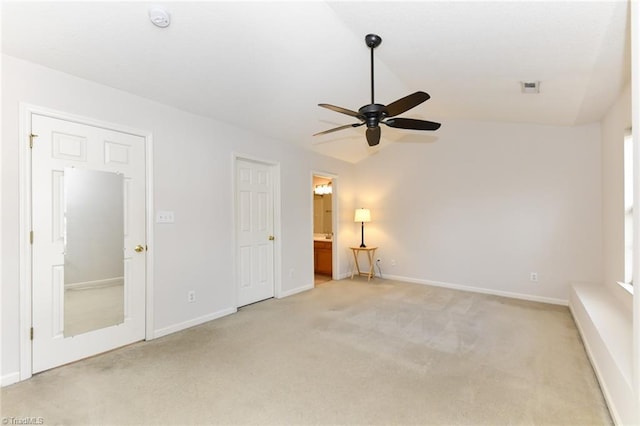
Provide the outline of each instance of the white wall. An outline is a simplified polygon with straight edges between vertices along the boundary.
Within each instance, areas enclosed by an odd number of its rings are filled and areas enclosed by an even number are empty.
[[[151,247],[154,257],[154,329],[161,334],[235,308],[232,249],[232,156],[237,153],[281,163],[281,183],[282,234],[279,238],[282,249],[282,291],[287,294],[313,285],[312,216],[311,170],[320,170],[339,176],[339,199],[341,212],[353,211],[353,165],[328,158],[224,124],[8,56],[2,56],[2,147],[2,280],[0,289],[2,298],[1,377],[14,377],[19,368],[19,139],[19,101],[26,103],[152,132],[154,149],[154,197],[156,210],[174,210],[175,225],[154,225],[155,244]],[[352,221],[338,226],[346,231],[346,238],[338,234],[337,241],[350,238]],[[341,274],[347,274],[348,252],[340,255]],[[196,291],[197,303],[187,305],[186,292],[191,289]]]
[[[573,290],[570,307],[613,417],[616,424],[640,424],[640,298],[637,291],[632,295],[616,283],[624,280],[624,212],[623,141],[625,130],[634,125],[634,160],[635,182],[638,183],[640,156],[638,148],[638,104],[639,58],[637,46],[640,8],[636,2],[631,2],[631,26],[632,78],[631,85],[624,90],[602,120],[602,174],[603,250],[603,282],[595,286],[576,286]],[[634,250],[640,246],[636,237],[640,235],[640,214],[637,209],[634,213]],[[640,255],[634,257],[633,276],[640,276]],[[640,184],[634,187],[635,200],[640,192]]]
[[[602,171],[603,175],[602,192],[603,201],[602,205],[603,217],[603,247],[604,285],[631,310],[632,306],[632,299],[629,294],[616,283],[624,280],[624,210],[623,144],[625,130],[631,128],[631,88],[627,87],[602,120]]]
[[[573,288],[570,304],[570,308],[599,381],[613,418],[616,424],[638,424],[640,417],[637,392],[633,385],[633,371],[637,370],[639,361],[633,354],[634,333],[632,320],[633,314],[633,296],[616,283],[624,280],[624,257],[623,142],[625,131],[631,124],[631,88],[627,87],[608,111],[602,121],[602,164],[603,258],[603,281],[591,286],[577,285]]]
[[[602,252],[600,128],[597,124],[573,127],[445,121],[441,129],[430,137],[412,135],[358,164],[358,205],[372,209],[372,222],[366,226],[367,245],[378,245],[384,273],[412,281],[464,287],[494,293],[524,296],[537,300],[567,303],[570,281],[602,282]],[[538,283],[530,282],[530,272],[538,272]]]

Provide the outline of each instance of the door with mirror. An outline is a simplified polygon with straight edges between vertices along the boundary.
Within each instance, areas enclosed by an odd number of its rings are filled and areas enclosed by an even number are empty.
[[[34,114],[32,118],[32,133],[36,135],[32,149],[32,223],[33,234],[32,255],[32,303],[33,339],[32,346],[32,373],[41,371],[144,339],[145,335],[145,244],[146,214],[145,141],[143,137],[107,129]]]

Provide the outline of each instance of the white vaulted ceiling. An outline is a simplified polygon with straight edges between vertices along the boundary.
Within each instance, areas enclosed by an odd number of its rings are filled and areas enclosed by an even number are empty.
[[[363,40],[367,33],[378,33],[384,40],[376,52],[376,102],[387,104],[419,89],[430,93],[431,99],[401,116],[443,122],[459,119],[563,125],[575,125],[599,120],[629,80],[630,50],[627,1],[612,1],[404,2],[269,2],[17,2],[2,2],[2,49],[5,53],[221,121],[241,126],[269,137],[292,143],[353,163],[371,154],[364,137],[364,126],[313,138],[311,134],[355,121],[350,117],[320,108],[317,103],[328,103],[355,110],[370,101],[369,51]],[[381,147],[407,137],[437,137],[437,133],[407,131],[383,127]],[[148,8],[160,5],[170,12],[173,21],[167,29],[157,28],[148,21]],[[540,95],[520,94],[522,80],[541,80]]]

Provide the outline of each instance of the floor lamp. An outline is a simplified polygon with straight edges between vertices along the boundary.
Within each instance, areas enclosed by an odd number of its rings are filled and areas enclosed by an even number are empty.
[[[364,222],[370,222],[371,220],[370,210],[362,208],[355,210],[355,215],[354,222],[361,222],[361,243],[360,247],[365,248],[366,246],[364,242]]]

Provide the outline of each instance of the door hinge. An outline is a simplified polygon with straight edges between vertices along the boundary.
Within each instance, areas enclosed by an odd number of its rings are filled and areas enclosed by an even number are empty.
[[[34,329],[32,326],[30,329],[30,340],[33,340],[34,336]]]
[[[33,231],[30,231],[29,240],[30,238],[30,244],[33,244],[34,240],[34,235]]]
[[[36,134],[31,133],[29,136],[29,148],[33,148],[33,142],[34,138],[38,137],[38,135]]]

